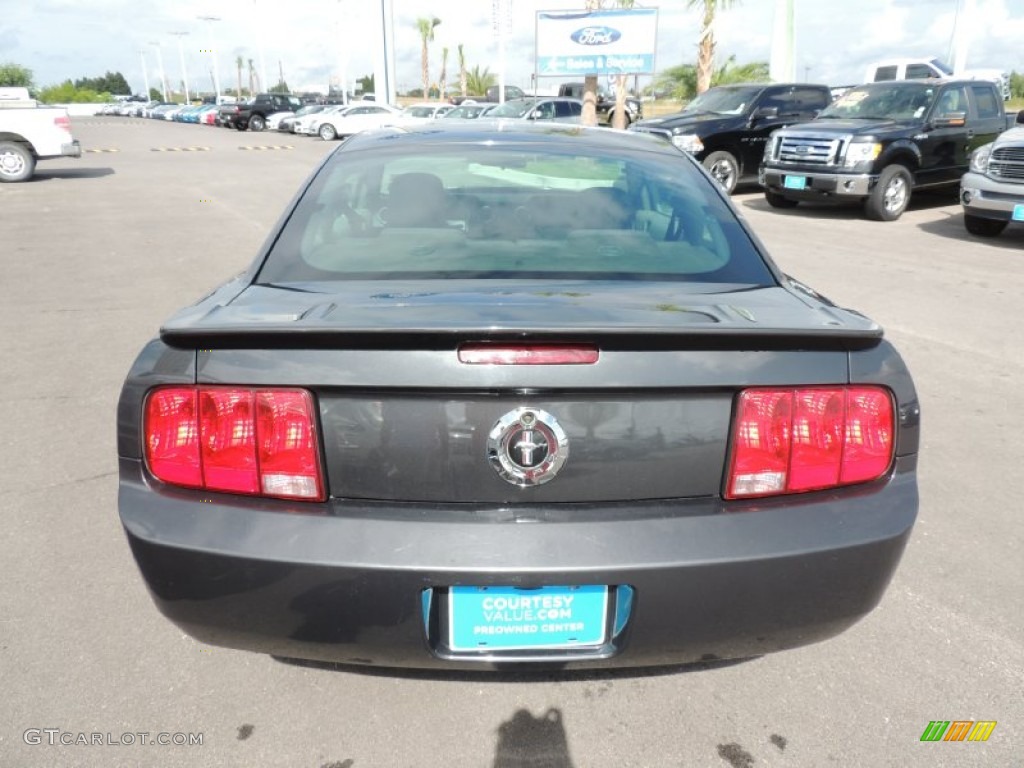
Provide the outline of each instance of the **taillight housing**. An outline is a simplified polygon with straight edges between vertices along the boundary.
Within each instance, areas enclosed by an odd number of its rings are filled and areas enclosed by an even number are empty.
[[[306,390],[290,388],[253,388],[199,385],[188,387],[160,387],[149,393],[144,410],[143,431],[147,467],[156,478],[168,484],[219,492],[244,494],[296,500],[324,501],[325,493],[319,451],[319,441],[312,395]]]
[[[723,496],[728,499],[752,498],[806,492],[872,481],[886,475],[892,463],[895,447],[895,426],[893,397],[889,390],[880,386],[859,385],[854,386],[785,388],[754,388],[743,390],[737,399],[732,428],[729,468]]]

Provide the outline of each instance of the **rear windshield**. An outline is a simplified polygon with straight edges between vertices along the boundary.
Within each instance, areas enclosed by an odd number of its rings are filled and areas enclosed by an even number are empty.
[[[771,273],[733,212],[691,160],[675,153],[617,150],[594,156],[592,146],[539,147],[535,144],[433,144],[413,155],[405,148],[338,151],[320,171],[290,217],[261,268],[257,282],[269,284],[346,280],[426,279],[545,279],[702,281],[758,286],[776,284]]]

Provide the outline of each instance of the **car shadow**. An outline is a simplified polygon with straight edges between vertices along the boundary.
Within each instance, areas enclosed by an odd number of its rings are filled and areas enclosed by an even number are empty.
[[[776,215],[841,220],[866,219],[861,205],[848,202],[835,203],[812,201],[802,201],[795,208],[785,209],[776,209],[771,207],[762,195],[743,196],[734,202],[743,207],[758,211],[770,212]],[[907,210],[911,211],[937,209],[958,204],[956,196],[948,190],[940,191],[917,191],[913,194]]]
[[[445,682],[480,682],[486,678],[487,682],[528,684],[554,682],[587,682],[591,681],[637,679],[711,671],[727,668],[759,659],[759,656],[736,659],[721,659],[713,658],[685,664],[665,665],[651,667],[578,669],[548,664],[537,668],[524,668],[521,663],[504,667],[499,665],[483,667],[478,671],[439,669],[417,669],[395,668],[319,661],[277,656],[271,656],[275,661],[293,666],[360,675],[422,681]]]
[[[32,182],[39,182],[57,179],[97,178],[115,174],[114,168],[104,167],[102,168],[87,168],[51,169],[38,170],[33,174]]]
[[[918,228],[924,232],[953,240],[978,244],[984,244],[1005,249],[1020,251],[1024,243],[1024,225],[1012,223],[999,235],[995,237],[974,236],[965,230],[962,210],[948,212],[944,212],[940,218],[919,224]]]
[[[518,709],[511,718],[501,723],[497,730],[498,736],[492,768],[527,768],[535,766],[547,768],[573,768],[574,764],[570,756],[567,733],[563,724],[564,716],[560,709],[551,706],[542,714],[536,717],[527,709]]]

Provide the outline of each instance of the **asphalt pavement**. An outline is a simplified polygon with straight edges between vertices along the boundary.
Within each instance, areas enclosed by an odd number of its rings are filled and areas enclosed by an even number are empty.
[[[802,205],[791,211],[770,210],[756,189],[741,190],[733,199],[783,269],[842,305],[857,308],[881,323],[908,361],[922,399],[921,512],[907,551],[882,604],[858,625],[831,641],[740,663],[610,673],[428,674],[304,666],[196,643],[160,615],[145,591],[117,519],[115,409],[121,383],[136,354],[168,315],[245,267],[301,182],[336,144],[300,137],[111,117],[74,120],[74,131],[87,151],[83,158],[42,162],[34,182],[0,185],[0,682],[0,766],[278,766],[320,768],[415,766],[522,768],[921,766],[1014,766],[1024,757],[1024,553],[1020,481],[1024,460],[1024,347],[1017,317],[1024,290],[1024,225],[988,242],[967,236],[953,193],[920,195],[898,223],[867,222],[857,209]],[[921,735],[933,720],[997,722],[987,742],[921,742]]]

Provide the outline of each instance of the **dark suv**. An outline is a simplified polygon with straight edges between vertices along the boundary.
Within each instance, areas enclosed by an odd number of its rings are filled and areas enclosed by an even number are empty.
[[[680,113],[638,121],[628,129],[660,134],[679,148],[694,154],[730,194],[740,182],[757,180],[758,169],[768,137],[775,130],[789,125],[810,121],[833,100],[829,86],[804,83],[792,84],[744,84],[715,87],[698,96]]]

